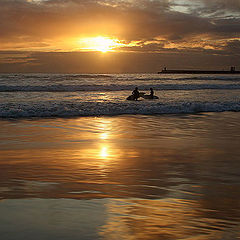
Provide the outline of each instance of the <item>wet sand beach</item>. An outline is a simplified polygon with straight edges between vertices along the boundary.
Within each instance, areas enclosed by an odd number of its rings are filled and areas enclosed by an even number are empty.
[[[158,115],[154,116],[130,115],[107,117],[84,117],[78,118],[1,120],[0,139],[0,233],[4,240],[17,239],[58,239],[184,239],[240,239],[240,219],[240,151],[239,147],[240,135],[239,113],[225,112],[187,115]]]

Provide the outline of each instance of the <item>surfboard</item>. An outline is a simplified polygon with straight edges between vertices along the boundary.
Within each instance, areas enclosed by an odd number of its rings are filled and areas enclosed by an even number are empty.
[[[134,96],[132,95],[131,95],[127,97],[126,100],[134,100]]]
[[[146,99],[159,99],[159,97],[154,95],[153,97],[150,95],[143,95],[143,98]]]
[[[131,95],[127,97],[126,100],[134,100],[134,95]],[[144,99],[145,93],[144,92],[140,92],[139,95],[139,97],[143,97]]]

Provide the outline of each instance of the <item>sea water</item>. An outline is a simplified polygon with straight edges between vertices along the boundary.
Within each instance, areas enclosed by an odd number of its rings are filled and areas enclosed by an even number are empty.
[[[240,88],[238,76],[208,75],[101,75],[11,74],[1,75],[0,112],[0,238],[6,240],[39,240],[138,239],[158,239],[169,240],[182,239],[233,240],[240,239],[240,153],[239,92]],[[152,86],[159,100],[126,101],[126,97],[130,95],[135,86],[147,93]]]
[[[173,75],[151,74],[116,74],[111,75],[105,74],[102,75],[96,74],[11,74],[0,74],[0,117],[5,118],[38,117],[65,117],[88,116],[131,114],[154,114],[177,113],[215,112],[228,111],[240,111],[240,76],[236,75]],[[159,98],[158,100],[147,100],[136,102],[125,101],[137,85],[140,91],[149,94],[149,89],[152,87]]]

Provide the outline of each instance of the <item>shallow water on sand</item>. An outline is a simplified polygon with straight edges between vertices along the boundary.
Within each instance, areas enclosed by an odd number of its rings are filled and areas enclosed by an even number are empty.
[[[71,239],[188,239],[240,239],[240,150],[239,146],[240,134],[239,113],[224,112],[192,115],[130,116],[104,117],[87,117],[68,119],[1,120],[0,141],[0,233],[4,240],[13,239]]]

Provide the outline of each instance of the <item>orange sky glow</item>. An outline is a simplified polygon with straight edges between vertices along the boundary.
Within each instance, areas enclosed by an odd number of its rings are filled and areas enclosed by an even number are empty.
[[[159,66],[165,65],[171,67],[184,67],[193,68],[197,66],[201,68],[206,68],[210,62],[221,68],[233,65],[238,66],[240,58],[240,4],[238,0],[198,0],[194,1],[186,0],[122,0],[106,0],[102,1],[94,0],[21,0],[17,1],[11,0],[2,0],[0,11],[1,32],[0,39],[0,72],[36,71],[48,72],[49,58],[57,64],[61,61],[66,67],[64,72],[94,72],[94,68],[98,72],[154,72],[159,70]],[[109,69],[103,68],[104,63],[97,62],[98,57],[94,57],[94,53],[105,54],[104,61],[114,62],[114,66],[109,65]],[[73,63],[76,59],[76,53],[79,58],[79,64],[86,61],[96,62],[91,66],[84,69]],[[138,68],[129,68],[135,61],[141,61]],[[59,71],[55,68],[54,72]]]

